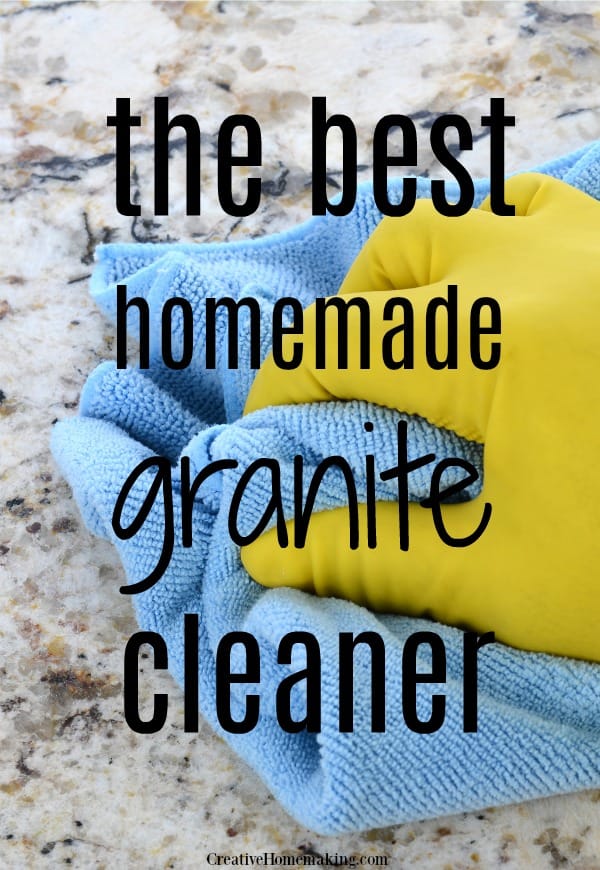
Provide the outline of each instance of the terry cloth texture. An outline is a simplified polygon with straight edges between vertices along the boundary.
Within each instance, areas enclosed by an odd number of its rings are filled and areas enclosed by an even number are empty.
[[[151,368],[119,370],[105,362],[89,378],[82,397],[80,416],[54,426],[53,453],[72,487],[90,530],[115,542],[130,584],[142,580],[155,566],[162,550],[164,523],[162,490],[140,531],[128,541],[118,541],[110,525],[114,505],[125,479],[140,461],[159,453],[173,464],[176,545],[168,569],[154,587],[133,597],[141,628],[161,633],[168,645],[170,670],[183,685],[183,614],[199,614],[200,708],[212,725],[259,774],[290,813],[315,831],[331,833],[365,829],[600,785],[600,665],[512,649],[495,643],[479,652],[478,733],[463,733],[463,632],[454,628],[398,615],[377,615],[344,600],[321,599],[287,588],[267,590],[249,579],[226,525],[233,491],[245,468],[255,459],[271,456],[280,462],[282,502],[287,517],[293,514],[292,458],[303,455],[307,481],[319,460],[342,454],[353,467],[360,497],[365,495],[365,454],[374,454],[378,470],[396,465],[397,421],[408,420],[409,455],[463,456],[482,470],[481,448],[416,418],[360,401],[268,408],[240,418],[254,373],[248,362],[248,329],[240,328],[240,368],[227,370],[223,328],[219,330],[218,370],[204,370],[204,298],[253,296],[261,302],[263,358],[269,349],[270,310],[276,297],[295,296],[308,305],[316,296],[335,294],[352,261],[381,217],[373,202],[371,185],[362,185],[353,212],[345,217],[316,217],[291,231],[258,240],[224,244],[112,245],[100,247],[91,289],[108,315],[116,314],[116,283],[127,283],[128,298],[142,295],[151,307]],[[276,663],[280,639],[293,630],[313,633],[321,649],[322,731],[287,734],[276,721],[275,693],[281,680],[304,665],[303,646],[296,646],[291,666]],[[259,725],[245,735],[225,733],[217,721],[215,698],[215,651],[222,636],[231,631],[246,631],[257,639],[261,657],[260,685],[231,684],[233,718],[243,719],[247,694],[261,694]],[[409,634],[433,630],[444,640],[447,653],[447,682],[419,686],[417,708],[422,721],[430,717],[432,692],[446,694],[445,724],[432,735],[409,731],[402,716],[402,648]],[[353,733],[338,732],[338,644],[340,632],[381,634],[386,648],[386,732],[371,733],[371,667],[364,646],[356,648]],[[162,303],[174,295],[188,299],[193,307],[195,349],[191,366],[172,372],[161,363],[158,341]],[[195,499],[192,548],[181,546],[178,457],[189,456],[193,475],[216,459],[238,459],[239,468],[212,476],[200,487]],[[537,168],[600,198],[600,142]],[[270,472],[255,476],[239,507],[240,531],[249,531],[260,517],[271,494]],[[346,503],[340,474],[329,472],[319,493],[316,510]],[[140,478],[126,501],[123,525],[134,519],[156,472],[151,469]],[[430,465],[409,475],[412,499],[428,494]],[[292,716],[304,718],[306,683],[300,681],[292,696]],[[430,663],[427,645],[421,645],[417,669],[426,674]],[[232,656],[233,672],[246,670],[239,645]],[[379,483],[377,497],[394,499],[393,486]],[[174,355],[181,340],[181,323],[174,318]],[[488,182],[477,182],[477,204],[488,194]],[[390,201],[401,197],[400,181],[390,182]],[[429,181],[418,179],[419,196],[429,196]],[[372,434],[363,429],[367,419],[375,424]]]

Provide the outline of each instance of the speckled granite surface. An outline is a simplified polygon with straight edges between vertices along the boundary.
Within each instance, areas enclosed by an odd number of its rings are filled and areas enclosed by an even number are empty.
[[[204,725],[197,735],[183,733],[183,700],[167,674],[153,674],[143,683],[147,701],[153,691],[171,692],[169,724],[158,734],[145,737],[131,733],[122,718],[122,653],[135,628],[130,603],[118,594],[122,571],[111,547],[86,533],[69,490],[48,455],[51,422],[75,412],[83,379],[98,361],[113,355],[114,332],[89,300],[86,284],[95,243],[108,240],[227,239],[284,229],[310,212],[310,97],[326,94],[330,111],[347,112],[359,126],[359,156],[368,178],[370,133],[380,116],[394,111],[416,116],[423,136],[419,171],[436,171],[427,147],[427,123],[432,114],[457,110],[477,125],[492,96],[503,96],[518,126],[507,134],[507,170],[522,168],[600,137],[600,6],[596,3],[98,3],[0,3],[0,200],[0,460],[0,867],[32,868],[70,864],[77,867],[190,868],[206,865],[209,851],[233,856],[325,854],[389,856],[388,866],[430,868],[498,867],[600,869],[600,793],[586,793],[338,838],[323,838],[297,826],[278,806],[259,781]],[[151,125],[134,134],[134,179],[142,201],[141,218],[120,217],[114,206],[113,132],[104,125],[117,96],[131,96],[133,109],[151,117],[152,97],[168,93],[172,111],[193,113],[203,132],[203,214],[196,218],[183,215],[183,159],[173,158],[172,215],[153,218]],[[235,111],[253,114],[262,126],[264,195],[259,212],[243,221],[226,216],[217,204],[214,138],[222,119]],[[473,175],[487,175],[488,143],[482,137],[466,162]]]

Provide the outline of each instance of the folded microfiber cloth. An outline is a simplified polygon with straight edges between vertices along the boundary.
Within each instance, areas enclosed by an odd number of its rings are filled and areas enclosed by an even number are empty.
[[[172,461],[175,493],[179,491],[178,457],[189,456],[193,474],[217,459],[238,459],[238,467],[210,477],[197,492],[193,517],[193,547],[184,549],[178,541],[166,572],[150,590],[134,596],[139,624],[165,637],[173,676],[183,684],[183,613],[199,614],[200,709],[213,726],[259,773],[288,811],[304,824],[324,834],[357,830],[600,785],[600,666],[491,644],[479,653],[477,733],[463,732],[463,631],[427,621],[373,613],[343,600],[317,598],[291,589],[266,590],[248,578],[228,531],[228,514],[234,489],[248,464],[259,457],[277,458],[281,469],[281,499],[286,516],[293,511],[293,456],[303,455],[307,479],[322,458],[342,454],[352,467],[360,499],[366,498],[364,455],[374,453],[379,469],[395,465],[397,421],[407,421],[409,457],[429,452],[465,458],[482,471],[481,448],[422,420],[364,402],[332,403],[273,407],[240,417],[255,371],[248,364],[247,330],[240,329],[240,368],[226,369],[221,330],[217,370],[205,371],[203,302],[207,296],[256,297],[261,303],[263,357],[269,350],[270,307],[277,298],[294,295],[306,304],[337,291],[351,263],[380,219],[369,185],[363,185],[352,213],[343,218],[315,218],[290,232],[254,241],[217,245],[111,245],[100,248],[91,290],[107,314],[116,313],[116,283],[126,282],[129,296],[145,296],[151,311],[151,357],[149,370],[120,370],[106,362],[90,376],[82,397],[80,417],[56,424],[51,445],[91,530],[116,543],[130,584],[144,579],[157,563],[163,544],[164,508],[160,492],[140,531],[127,541],[118,540],[110,526],[115,502],[126,478],[139,462],[158,453]],[[283,635],[301,630],[315,635],[321,650],[322,723],[320,733],[286,733],[277,722],[274,697],[282,678],[304,666],[299,646],[292,665],[277,664],[277,648]],[[261,694],[260,719],[248,734],[232,734],[219,727],[215,699],[215,650],[224,634],[243,630],[256,637],[261,655],[261,686],[231,684],[232,716],[242,720],[248,692]],[[434,734],[417,734],[408,728],[402,716],[402,649],[413,632],[434,630],[444,641],[447,657],[446,683],[421,686],[416,704],[421,719],[429,718],[432,692],[446,694],[446,717]],[[354,731],[340,734],[338,720],[338,640],[340,632],[378,632],[386,648],[386,731],[371,732],[371,667],[368,655],[355,654]],[[174,372],[163,365],[158,350],[161,304],[173,295],[187,298],[193,307],[196,352],[189,368]],[[537,169],[562,179],[600,200],[600,142]],[[271,495],[270,474],[254,476],[238,510],[240,532],[252,530]],[[330,472],[318,494],[315,511],[344,504],[339,474]],[[155,476],[150,471],[139,478],[125,503],[122,524],[132,521]],[[430,472],[426,466],[409,475],[411,499],[421,499],[428,493]],[[292,715],[301,720],[306,708],[305,684],[300,680],[292,699]],[[377,499],[395,499],[394,488],[379,482]],[[425,674],[432,666],[422,646],[417,668]],[[488,194],[488,182],[477,182],[477,204]],[[401,197],[400,181],[391,181],[390,201]],[[429,195],[429,181],[419,179],[419,196]],[[180,505],[174,498],[175,530],[180,527]],[[243,671],[243,659],[233,656],[234,666]],[[364,430],[366,420],[374,424],[373,433]]]

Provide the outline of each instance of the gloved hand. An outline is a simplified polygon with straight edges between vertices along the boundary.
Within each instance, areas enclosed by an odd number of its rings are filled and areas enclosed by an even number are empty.
[[[439,540],[428,509],[411,504],[409,551],[399,551],[397,507],[389,503],[377,504],[378,547],[368,550],[364,533],[357,551],[348,549],[347,513],[338,509],[313,516],[305,548],[280,549],[271,531],[242,551],[242,561],[252,577],[268,586],[285,585],[362,602],[374,609],[429,616],[444,623],[495,632],[497,639],[517,647],[600,661],[599,529],[600,443],[597,414],[600,403],[600,255],[600,206],[596,200],[552,178],[529,173],[508,180],[506,200],[516,205],[516,217],[499,217],[490,212],[487,201],[460,219],[439,216],[428,201],[420,201],[408,217],[383,220],[359,255],[339,292],[348,296],[364,296],[371,314],[371,367],[362,370],[352,353],[347,370],[340,370],[330,355],[325,370],[315,369],[314,305],[305,313],[303,364],[294,371],[279,370],[268,357],[255,380],[246,405],[246,413],[268,405],[338,399],[361,399],[421,415],[433,423],[485,444],[483,492],[476,500],[443,508],[447,528],[454,537],[468,536],[481,522],[484,501],[493,506],[489,525],[479,539],[467,547],[451,547]],[[425,360],[421,339],[427,302],[447,290],[447,284],[458,284],[458,369],[431,370]],[[381,361],[381,335],[398,323],[382,320],[383,305],[392,296],[405,296],[413,303],[416,329],[414,370],[388,370]],[[500,363],[491,370],[475,369],[469,354],[469,313],[475,297],[492,296],[501,304],[502,326]],[[359,346],[358,320],[350,317],[348,347]],[[327,342],[336,347],[336,330],[328,323]]]

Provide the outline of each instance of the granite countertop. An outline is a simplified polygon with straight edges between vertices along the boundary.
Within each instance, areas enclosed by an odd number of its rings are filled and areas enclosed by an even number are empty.
[[[156,674],[144,691],[170,691],[172,711],[167,726],[155,736],[135,735],[122,716],[122,659],[125,642],[136,629],[130,602],[118,593],[123,573],[113,548],[87,533],[69,489],[50,457],[48,445],[52,421],[75,414],[84,378],[99,361],[114,356],[114,330],[90,300],[87,284],[96,243],[109,241],[212,240],[239,239],[292,226],[310,214],[310,99],[326,94],[330,111],[348,113],[358,126],[361,179],[370,177],[370,140],[376,120],[390,112],[416,115],[423,144],[418,171],[438,172],[427,146],[427,121],[439,112],[456,111],[470,119],[476,131],[492,96],[502,96],[518,127],[507,133],[506,170],[524,168],[600,138],[598,102],[600,10],[598,3],[389,3],[75,2],[40,3],[0,2],[3,60],[0,78],[2,233],[0,237],[0,566],[0,866],[14,868],[72,865],[78,867],[191,868],[205,865],[208,851],[232,855],[324,853],[386,855],[392,867],[447,868],[485,867],[600,868],[600,790],[340,837],[321,837],[293,822],[256,777],[204,723],[197,734],[183,733],[182,697],[167,673]],[[153,217],[151,129],[135,132],[134,181],[142,200],[141,217],[120,217],[114,205],[114,134],[105,124],[118,96],[131,96],[133,110],[151,117],[153,96],[169,95],[171,111],[194,113],[203,131],[203,215],[186,218],[183,205],[183,160],[173,159],[172,215]],[[214,138],[222,119],[236,111],[254,115],[262,125],[264,195],[259,212],[243,221],[226,215],[217,202]],[[488,175],[489,141],[480,137],[466,163],[474,176]]]

